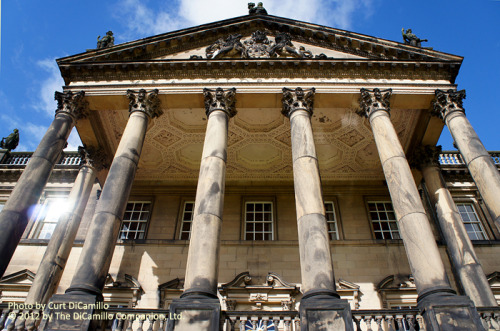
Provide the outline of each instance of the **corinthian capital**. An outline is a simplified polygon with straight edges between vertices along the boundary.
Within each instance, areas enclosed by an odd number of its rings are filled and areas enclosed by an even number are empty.
[[[55,100],[57,101],[58,105],[56,110],[56,114],[60,113],[64,113],[68,114],[76,121],[82,118],[84,118],[88,115],[87,111],[87,107],[88,103],[84,99],[85,93],[86,92],[82,91],[75,93],[71,91],[61,92],[55,91]]]
[[[163,112],[160,107],[160,101],[158,97],[158,88],[151,91],[147,91],[144,89],[140,89],[139,91],[127,90],[127,96],[130,100],[129,105],[129,112],[132,113],[138,111],[146,113],[150,118],[158,117],[163,114]]]
[[[304,91],[301,87],[297,87],[295,90],[287,88],[282,89],[283,93],[282,102],[283,105],[282,114],[288,117],[296,110],[304,110],[308,112],[312,117],[313,111],[315,88],[305,89]]]
[[[220,87],[214,90],[206,88],[203,89],[205,103],[205,107],[207,118],[213,110],[220,110],[225,112],[229,117],[233,117],[237,112],[235,106],[236,100],[235,96],[236,90],[235,88],[227,89],[225,90]]]
[[[433,115],[437,116],[445,120],[448,115],[456,111],[460,112],[465,113],[463,106],[463,100],[466,96],[465,90],[457,91],[451,90],[445,91],[437,89],[435,92],[436,99],[433,102]]]
[[[421,146],[415,150],[410,160],[410,165],[420,170],[424,167],[429,166],[440,166],[439,158],[442,151],[442,147],[438,146],[424,145],[426,146]]]
[[[98,171],[109,167],[110,162],[108,157],[101,148],[87,147],[83,146],[79,146],[78,149],[79,155],[80,153],[81,161],[80,166],[86,166],[91,167]]]
[[[377,88],[370,90],[363,88],[359,91],[361,92],[361,96],[359,100],[360,108],[356,113],[361,116],[367,117],[369,118],[372,113],[378,110],[384,110],[390,113],[390,98],[392,94],[392,89],[381,90]]]

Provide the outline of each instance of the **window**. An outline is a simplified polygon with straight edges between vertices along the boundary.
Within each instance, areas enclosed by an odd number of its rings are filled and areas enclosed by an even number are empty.
[[[272,206],[273,206],[272,202],[245,202],[245,240],[274,240],[273,210]]]
[[[193,219],[194,211],[194,202],[192,201],[188,201],[184,203],[184,208],[182,216],[182,220],[179,239],[184,240],[189,240],[190,238],[191,228]]]
[[[129,201],[127,204],[126,209],[122,223],[120,234],[120,239],[145,239],[147,225],[149,218],[151,206],[151,202],[147,201]]]
[[[465,203],[459,202],[461,203],[456,203],[456,205],[460,214],[466,230],[468,235],[471,240],[486,240],[488,239],[484,230],[474,207],[473,203]]]
[[[60,216],[65,212],[67,207],[68,207],[66,202],[67,198],[67,192],[56,192],[47,194],[42,204],[37,207],[35,211],[35,232],[33,237],[39,239],[50,239],[55,229],[58,222]]]
[[[376,201],[374,202],[368,202],[368,207],[371,221],[376,239],[400,239],[396,217],[391,202],[383,201]]]
[[[330,238],[330,240],[338,240],[339,238],[338,228],[337,224],[337,220],[335,212],[334,203],[331,201],[327,201],[324,203],[325,207],[325,214],[327,222],[328,231]]]

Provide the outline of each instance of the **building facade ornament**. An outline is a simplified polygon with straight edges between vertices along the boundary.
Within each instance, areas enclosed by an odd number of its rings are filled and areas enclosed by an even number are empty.
[[[97,41],[97,49],[101,49],[114,46],[114,38],[113,33],[112,31],[108,31],[105,36],[104,35],[101,39],[101,36],[98,36]]]
[[[206,48],[206,53],[207,59],[221,58],[225,56],[232,57],[244,57],[245,50],[241,42],[242,34],[234,34],[228,36],[225,40],[222,38],[218,39],[215,43]]]
[[[404,28],[402,28],[402,34],[405,44],[418,47],[421,47],[421,42],[426,42],[429,40],[425,39],[421,39],[416,36],[412,31],[412,29],[408,29],[407,28],[406,33]]]
[[[87,111],[88,103],[84,100],[85,92],[81,91],[74,93],[71,91],[61,92],[55,91],[55,100],[57,101],[58,105],[56,110],[56,114],[65,113],[69,115],[76,121],[83,118],[87,117],[88,113]]]
[[[426,166],[436,166],[440,167],[439,157],[442,152],[442,147],[438,145],[439,146],[424,145],[426,146],[421,146],[415,150],[412,157],[410,161],[409,161],[411,166],[416,168],[420,170]]]
[[[139,91],[129,90],[127,92],[127,96],[130,100],[129,105],[129,112],[132,113],[136,111],[140,111],[145,113],[151,118],[159,117],[163,112],[160,107],[160,101],[158,97],[158,88],[151,91],[147,91],[144,89],[140,89]]]
[[[309,59],[313,58],[312,52],[301,46],[297,49],[292,42],[292,37],[289,33],[283,32],[277,34],[274,41],[269,40],[267,33],[261,30],[255,30],[252,34],[250,39],[241,42],[242,34],[235,34],[229,35],[226,39],[222,38],[218,39],[215,43],[206,48],[206,53],[207,59],[226,58],[285,58],[289,57],[298,58],[305,58]],[[327,58],[325,54],[321,54],[316,57],[322,59]]]
[[[432,104],[433,108],[433,114],[445,120],[448,115],[457,111],[465,114],[465,111],[463,107],[463,100],[466,96],[465,90],[456,91],[451,89],[446,91],[440,90],[439,89],[434,92],[436,97]]]
[[[236,88],[227,89],[225,90],[219,87],[220,88],[214,89],[203,88],[205,89],[203,90],[205,101],[205,108],[207,117],[215,110],[221,110],[225,112],[229,117],[233,117],[237,113],[235,105],[236,101],[235,95],[236,91]]]
[[[255,3],[251,2],[249,4],[248,2],[249,15],[268,15],[267,10],[263,7],[263,3],[261,2],[260,1],[257,5],[257,7],[255,7]]]
[[[107,156],[101,148],[88,147],[84,146],[79,146],[78,149],[79,155],[80,153],[81,161],[80,166],[86,166],[94,168],[96,171],[100,171],[104,169],[109,167],[110,162]]]
[[[10,151],[15,149],[18,145],[19,141],[19,131],[17,128],[12,131],[14,132],[10,134],[6,137],[3,137],[0,142],[0,148],[2,149],[6,149]]]
[[[304,110],[308,112],[312,117],[313,111],[315,88],[305,89],[305,90],[298,86],[296,89],[283,88],[283,92],[282,103],[283,105],[282,114],[288,117],[296,110]]]
[[[360,108],[357,112],[358,115],[369,118],[375,111],[380,110],[384,110],[390,114],[390,98],[392,94],[392,89],[381,90],[377,88],[370,90],[363,88],[359,91],[361,92],[361,96],[359,100]]]

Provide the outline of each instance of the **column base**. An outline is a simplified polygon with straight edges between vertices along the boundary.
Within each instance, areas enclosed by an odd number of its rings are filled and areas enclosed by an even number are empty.
[[[471,330],[484,331],[478,312],[472,301],[468,297],[463,296],[440,294],[426,296],[422,301],[418,301],[418,307],[424,320],[427,330],[458,331],[469,331]]]
[[[105,312],[100,312],[104,307],[102,300],[98,295],[79,292],[73,292],[60,295],[55,295],[51,298],[44,311],[44,318],[39,326],[38,330],[95,330],[102,323],[106,322],[108,319]]]
[[[347,300],[340,299],[331,295],[320,295],[304,297],[301,301],[299,311],[301,322],[301,331],[332,330],[340,330],[353,331],[353,321],[350,306]]]
[[[219,299],[208,297],[204,295],[200,295],[192,294],[173,301],[169,308],[170,319],[168,320],[167,327],[167,331],[190,331],[194,330],[205,331],[218,331],[222,328],[220,327],[221,317],[221,307]]]

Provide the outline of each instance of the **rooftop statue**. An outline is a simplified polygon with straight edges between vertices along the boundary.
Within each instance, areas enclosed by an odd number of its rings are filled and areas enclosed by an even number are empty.
[[[412,29],[408,29],[407,28],[406,33],[404,28],[402,28],[402,33],[405,44],[407,44],[413,46],[422,47],[421,44],[421,42],[426,42],[429,40],[425,39],[421,39],[419,38],[414,34],[412,33]]]
[[[101,39],[101,36],[98,36],[97,41],[97,49],[100,49],[109,47],[114,46],[114,38],[113,33],[112,31],[108,31],[105,36],[104,35]]]
[[[18,146],[19,140],[19,130],[14,128],[13,133],[12,133],[7,137],[3,137],[0,143],[0,148],[9,150],[9,151],[13,150]]]
[[[257,6],[258,7],[255,7],[255,3],[248,3],[249,15],[266,15],[268,14],[266,10],[263,6],[263,2],[259,2]]]

